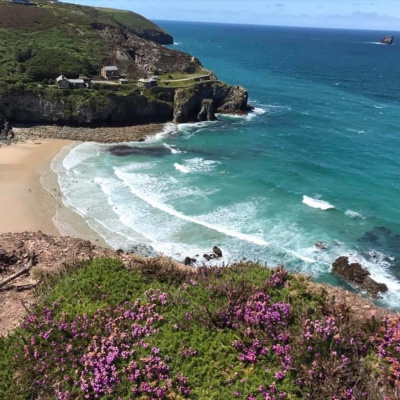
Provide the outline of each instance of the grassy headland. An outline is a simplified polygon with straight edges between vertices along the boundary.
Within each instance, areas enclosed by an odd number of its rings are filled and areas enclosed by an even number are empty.
[[[67,268],[56,275],[45,276],[37,294],[37,305],[30,311],[21,327],[11,337],[0,340],[0,363],[1,367],[0,397],[6,399],[135,399],[307,399],[396,399],[399,382],[398,350],[400,326],[398,318],[387,319],[361,318],[351,312],[351,305],[331,303],[324,288],[313,284],[306,276],[288,274],[282,267],[272,270],[257,264],[237,264],[224,268],[181,269],[164,259],[147,260],[146,265],[126,267],[117,259],[98,259],[91,262]]]

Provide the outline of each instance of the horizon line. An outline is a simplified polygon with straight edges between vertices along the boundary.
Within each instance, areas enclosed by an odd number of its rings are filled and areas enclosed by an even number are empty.
[[[400,33],[400,30],[392,30],[390,29],[386,30],[374,28],[358,28],[336,27],[309,26],[290,25],[266,24],[259,24],[239,22],[228,22],[206,21],[196,21],[184,20],[162,19],[152,19],[145,17],[151,21],[170,22],[196,23],[203,24],[212,24],[235,25],[247,26],[270,27],[294,28],[307,29],[315,29],[338,30],[344,30],[367,31],[392,32]],[[133,12],[135,11],[129,10]]]

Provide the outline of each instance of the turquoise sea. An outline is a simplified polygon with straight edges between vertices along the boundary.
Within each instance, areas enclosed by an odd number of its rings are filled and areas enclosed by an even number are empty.
[[[113,248],[136,249],[146,254],[161,252],[182,261],[188,255],[203,263],[202,255],[217,245],[223,250],[225,263],[243,259],[258,260],[272,266],[283,264],[291,270],[312,274],[317,280],[342,285],[331,273],[331,264],[338,256],[347,255],[369,268],[373,278],[388,285],[389,290],[380,303],[397,309],[400,304],[400,45],[384,46],[378,44],[381,38],[394,32],[360,31],[170,22],[158,22],[176,38],[174,48],[194,54],[222,80],[248,88],[254,112],[244,117],[222,116],[215,122],[166,126],[165,131],[145,142],[132,144],[134,150],[125,156],[112,154],[115,146],[86,143],[60,153],[51,165],[57,173],[65,204],[81,215]],[[322,251],[314,245],[323,241],[328,249]]]

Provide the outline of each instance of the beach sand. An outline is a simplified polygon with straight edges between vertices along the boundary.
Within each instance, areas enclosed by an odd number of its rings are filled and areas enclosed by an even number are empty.
[[[71,210],[66,208],[63,204],[56,174],[51,170],[50,165],[55,156],[66,146],[80,143],[67,140],[46,139],[41,141],[34,140],[15,144],[10,146],[0,147],[0,234],[12,232],[39,231],[51,235],[64,235],[85,239],[104,247],[111,247],[88,226],[83,218]],[[60,219],[64,222],[62,226],[56,224]]]
[[[59,236],[59,232],[52,220],[55,214],[57,205],[55,197],[43,188],[41,184],[41,175],[50,168],[51,161],[62,148],[71,142],[66,140],[46,140],[42,141],[30,141],[0,148],[0,233],[30,231],[36,231],[40,230],[45,233]]]

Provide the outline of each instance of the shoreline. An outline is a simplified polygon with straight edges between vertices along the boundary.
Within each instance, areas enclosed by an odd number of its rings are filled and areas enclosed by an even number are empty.
[[[57,139],[73,141],[86,142],[91,141],[99,143],[113,143],[130,142],[134,141],[139,142],[145,141],[147,137],[163,132],[166,128],[167,124],[161,123],[154,123],[150,124],[137,125],[122,127],[77,127],[49,125],[13,125],[13,130],[16,141],[52,139]]]
[[[56,236],[69,236],[89,240],[103,247],[110,248],[108,244],[95,232],[89,227],[84,219],[73,211],[64,206],[56,174],[51,168],[51,164],[54,159],[63,149],[75,143],[70,140],[46,139],[41,141],[31,140],[12,144],[8,146],[0,147],[0,184],[2,188],[0,196],[0,234],[14,233],[29,231],[40,231],[46,234]],[[56,221],[61,212],[64,220],[69,222],[65,226],[67,230],[62,231]]]
[[[45,233],[60,236],[59,232],[52,220],[55,214],[57,203],[54,197],[47,192],[41,183],[41,175],[50,168],[50,163],[60,150],[71,142],[64,140],[48,140],[40,141],[31,140],[14,144],[0,148],[0,183],[2,187],[0,198],[0,233],[21,232],[30,230],[41,231]]]
[[[167,124],[148,124],[123,127],[109,127],[89,128],[47,125],[26,126],[18,125],[13,127],[14,139],[10,142],[0,144],[0,182],[2,189],[0,196],[0,234],[30,231],[41,231],[46,234],[57,236],[68,236],[88,240],[97,245],[107,248],[112,248],[101,235],[91,228],[82,216],[64,205],[57,175],[51,168],[51,164],[55,157],[69,145],[70,149],[81,142],[116,143],[135,141],[140,142],[151,136],[161,133],[166,130]]]

